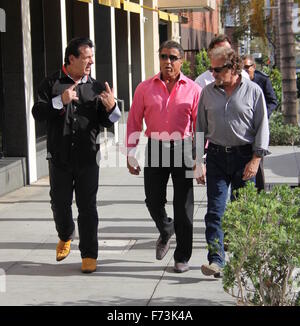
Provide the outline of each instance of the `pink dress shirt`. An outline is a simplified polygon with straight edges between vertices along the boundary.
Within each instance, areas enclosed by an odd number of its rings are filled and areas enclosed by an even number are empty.
[[[170,140],[177,140],[192,136],[195,131],[195,126],[199,100],[201,91],[201,87],[193,81],[182,74],[170,93],[165,84],[160,78],[160,72],[157,75],[139,84],[136,88],[131,108],[128,115],[126,143],[128,152],[136,147],[139,141],[139,137],[142,130],[143,117],[147,127],[145,133],[147,137],[165,141]]]

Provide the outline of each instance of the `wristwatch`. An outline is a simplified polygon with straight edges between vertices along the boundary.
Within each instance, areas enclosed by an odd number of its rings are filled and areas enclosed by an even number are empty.
[[[255,151],[255,155],[260,158],[261,158],[265,156],[267,151],[266,151],[262,149],[258,149],[256,150]]]

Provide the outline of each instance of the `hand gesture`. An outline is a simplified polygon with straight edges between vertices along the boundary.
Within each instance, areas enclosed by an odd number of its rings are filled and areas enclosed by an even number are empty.
[[[61,96],[62,101],[65,106],[74,100],[79,100],[79,97],[78,99],[77,94],[75,88],[77,85],[77,83],[75,83],[64,91]]]
[[[113,92],[113,88],[112,90],[107,82],[105,82],[105,90],[100,93],[99,97],[101,100],[106,109],[107,113],[108,112],[115,106],[115,101]]]

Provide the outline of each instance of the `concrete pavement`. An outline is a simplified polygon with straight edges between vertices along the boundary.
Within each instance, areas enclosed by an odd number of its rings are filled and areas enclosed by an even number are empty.
[[[128,174],[124,161],[118,153],[118,148],[114,146],[103,151],[103,159],[101,163],[97,206],[99,214],[99,255],[97,272],[87,275],[80,272],[81,260],[78,248],[78,232],[72,244],[72,250],[68,258],[59,263],[55,261],[55,250],[57,238],[49,202],[49,183],[48,178],[41,179],[36,183],[0,197],[0,306],[16,305],[21,306],[39,305],[43,306],[72,305],[136,306],[235,306],[235,299],[223,291],[222,280],[203,276],[200,270],[200,265],[206,262],[206,248],[204,218],[206,207],[206,187],[195,185],[194,237],[193,254],[190,263],[191,270],[179,275],[173,272],[173,255],[175,240],[173,236],[170,250],[162,261],[155,260],[155,244],[158,234],[144,203],[143,176],[133,176]],[[298,182],[300,173],[300,147],[271,148],[272,155],[265,160],[265,166],[267,182],[271,184],[287,182],[294,186]],[[168,189],[168,199],[167,210],[172,217],[172,187],[170,182]],[[74,218],[78,214],[74,203],[73,208]]]
[[[292,186],[300,186],[300,146],[270,146],[269,148],[271,155],[266,156],[264,160],[264,164],[265,176],[269,189],[274,185],[279,184],[288,184]]]

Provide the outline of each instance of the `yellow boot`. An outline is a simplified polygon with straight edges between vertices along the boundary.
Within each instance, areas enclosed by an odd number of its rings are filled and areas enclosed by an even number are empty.
[[[81,271],[84,273],[91,273],[95,271],[96,271],[97,265],[97,260],[92,258],[83,258],[82,261]]]
[[[66,242],[59,240],[59,241],[56,248],[56,260],[59,261],[63,260],[64,259],[68,256],[70,252],[71,240],[69,240]]]

